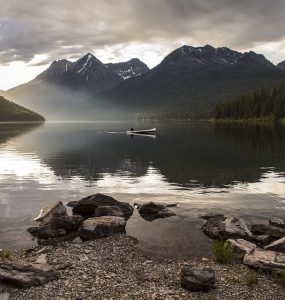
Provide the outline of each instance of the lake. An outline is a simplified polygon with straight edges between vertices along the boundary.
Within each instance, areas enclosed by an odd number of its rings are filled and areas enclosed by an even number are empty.
[[[203,213],[213,212],[237,214],[245,219],[249,224],[257,222],[268,222],[269,218],[274,216],[285,218],[285,128],[272,126],[216,125],[205,122],[189,123],[150,123],[140,124],[116,122],[100,122],[98,123],[46,123],[42,125],[16,124],[0,124],[0,248],[11,249],[20,249],[30,247],[34,242],[26,231],[27,227],[35,225],[33,219],[42,207],[60,200],[66,203],[98,192],[108,194],[119,200],[131,203],[141,203],[152,201],[167,204],[179,204],[173,210],[178,216],[150,222],[142,219],[136,210],[127,225],[127,233],[137,238],[143,250],[155,254],[187,258],[208,255],[211,250],[211,242],[202,234],[200,229],[203,222],[199,217]],[[123,133],[131,127],[138,128],[157,128],[156,138],[141,136],[129,136]]]

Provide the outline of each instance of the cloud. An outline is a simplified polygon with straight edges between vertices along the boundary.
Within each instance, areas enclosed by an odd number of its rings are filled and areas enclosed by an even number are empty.
[[[133,49],[129,52],[139,57],[145,56],[144,53],[153,49],[153,59],[160,57],[181,44],[198,45],[211,44],[215,46],[227,46],[239,50],[254,48],[267,43],[273,45],[277,44],[285,39],[285,20],[284,16],[285,6],[285,0],[139,0],[86,0],[82,1],[74,0],[31,0],[27,1],[7,0],[1,4],[0,19],[0,64],[7,64],[14,61],[22,61],[29,63],[38,55],[46,55],[51,60],[62,58],[75,59],[87,52],[97,52],[104,58],[116,59],[122,56],[126,56],[122,49]],[[284,52],[283,42],[275,49]],[[36,62],[37,65],[46,64],[47,60]]]

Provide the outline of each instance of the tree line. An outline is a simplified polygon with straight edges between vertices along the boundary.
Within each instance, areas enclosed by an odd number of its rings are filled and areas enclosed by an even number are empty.
[[[214,118],[217,119],[244,120],[257,119],[270,121],[277,122],[285,118],[285,84],[282,83],[277,86],[273,88],[269,89],[261,88],[261,89],[249,94],[237,97],[234,99],[220,102],[215,106],[214,111]]]

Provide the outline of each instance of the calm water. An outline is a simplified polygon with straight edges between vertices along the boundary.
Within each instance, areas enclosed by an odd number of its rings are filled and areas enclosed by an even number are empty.
[[[25,229],[34,224],[33,218],[43,206],[59,200],[66,202],[78,199],[97,192],[106,193],[122,201],[142,203],[148,201],[179,204],[174,210],[178,216],[149,222],[142,219],[136,211],[127,224],[127,233],[138,238],[141,246],[145,251],[166,255],[177,255],[184,257],[207,255],[211,246],[210,241],[199,232],[202,222],[198,215],[209,212],[218,212],[238,214],[251,223],[259,221],[264,222],[272,216],[285,217],[285,128],[277,128],[257,126],[216,126],[206,123],[176,124],[163,123],[147,124],[101,123],[47,123],[41,126],[0,124],[0,248],[25,248],[33,243]],[[121,132],[131,128],[157,127],[157,138],[143,137],[131,137]]]

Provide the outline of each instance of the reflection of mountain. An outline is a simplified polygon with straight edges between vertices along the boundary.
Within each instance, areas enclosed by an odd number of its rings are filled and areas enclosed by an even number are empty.
[[[202,123],[200,124],[178,125],[158,125],[158,138],[154,140],[140,137],[131,138],[123,134],[110,134],[97,131],[95,124],[67,125],[53,125],[47,124],[43,130],[33,133],[20,141],[22,147],[29,150],[33,149],[44,162],[53,168],[56,175],[68,178],[79,176],[88,181],[95,181],[102,177],[102,173],[117,174],[124,176],[125,172],[134,177],[144,176],[150,166],[158,170],[169,183],[181,186],[193,187],[199,185],[207,187],[221,187],[238,182],[255,182],[261,178],[263,171],[261,167],[275,167],[278,172],[283,172],[285,168],[285,131],[276,133],[274,129],[260,127],[258,132],[243,128],[243,132],[232,134],[228,129],[225,135],[218,129],[209,124]],[[263,140],[257,147],[252,147],[251,136],[255,136],[256,140]],[[238,142],[241,138],[244,142],[242,144]],[[283,141],[279,143],[276,139]],[[118,125],[113,125],[118,129]]]
[[[21,124],[11,123],[7,124],[3,123],[1,124],[0,125],[0,145],[15,137],[25,134],[33,130],[42,126],[42,124]]]

